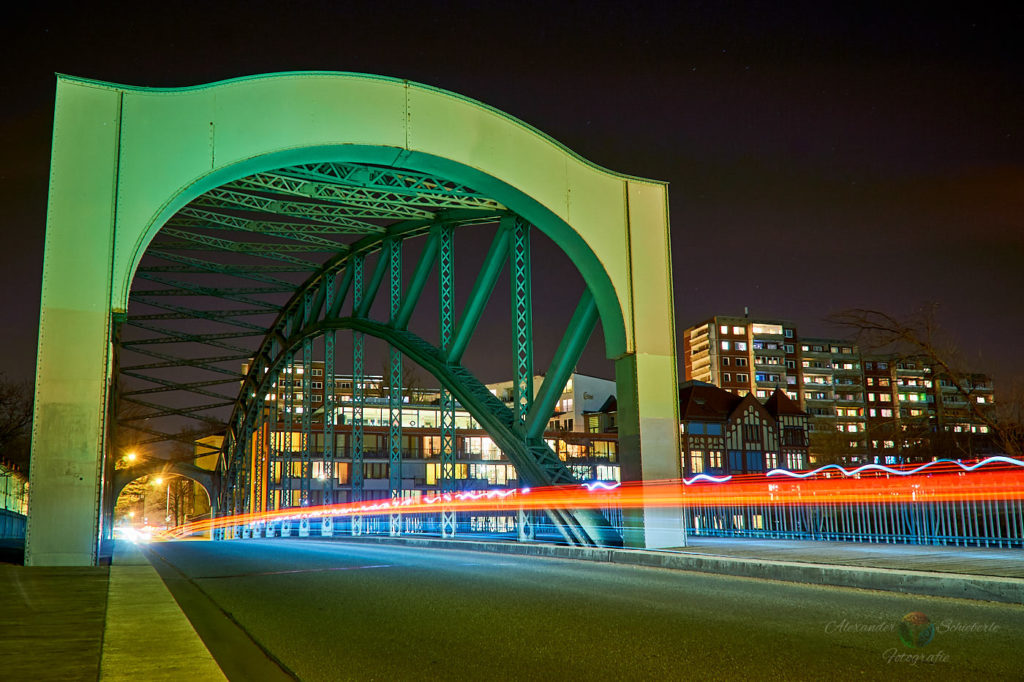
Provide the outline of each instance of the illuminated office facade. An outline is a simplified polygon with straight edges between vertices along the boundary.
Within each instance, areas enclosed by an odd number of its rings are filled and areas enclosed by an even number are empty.
[[[614,382],[575,373],[568,381],[546,434],[546,441],[577,477],[584,481],[619,481],[617,434],[583,432],[587,408],[605,403],[614,389]],[[307,445],[311,454],[310,504],[320,504],[329,497],[338,504],[351,501],[353,445],[352,428],[357,412],[353,400],[353,379],[351,375],[334,375],[334,467],[325,467],[325,420],[333,417],[325,412],[325,387],[323,362],[312,362],[308,384],[312,428]],[[303,365],[284,367],[272,392],[265,396],[268,451],[268,503],[273,507],[298,506],[301,447],[301,416],[308,397],[302,393],[305,382]],[[402,494],[407,497],[438,493],[441,474],[440,395],[437,389],[402,388]],[[456,432],[455,467],[456,488],[478,490],[518,486],[517,472],[493,441],[468,412],[456,404],[455,419]],[[362,379],[363,475],[362,500],[390,498],[389,422],[389,388],[384,377],[367,375]],[[494,395],[511,403],[511,381],[487,385]],[[535,377],[535,387],[539,387],[543,377]],[[327,478],[327,469],[333,469],[333,476]]]

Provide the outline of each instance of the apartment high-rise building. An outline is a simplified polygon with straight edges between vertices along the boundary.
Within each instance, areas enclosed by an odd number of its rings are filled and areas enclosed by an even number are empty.
[[[943,448],[954,447],[965,455],[977,454],[988,447],[989,428],[977,413],[985,414],[995,406],[991,380],[982,373],[962,376],[960,389],[950,377],[935,376],[926,361],[892,356],[868,356],[848,340],[800,337],[795,323],[784,320],[717,315],[683,331],[684,379],[709,383],[742,396],[751,394],[763,402],[778,387],[811,417],[812,441],[850,459],[886,458],[890,461],[908,453],[927,454],[919,451],[924,442],[937,442],[936,434],[951,434]]]
[[[685,331],[683,335],[683,354],[686,379],[712,384],[741,395],[749,393],[762,400],[767,399],[777,388],[783,390],[791,400],[798,401],[799,374],[796,329],[793,323],[783,320],[750,319],[746,317],[716,316]]]

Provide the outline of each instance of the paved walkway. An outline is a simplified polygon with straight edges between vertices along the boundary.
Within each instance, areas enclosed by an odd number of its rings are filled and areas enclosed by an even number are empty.
[[[193,682],[222,681],[226,678],[150,562],[135,545],[119,541],[115,547],[109,578],[109,586],[99,680],[115,681],[160,680],[189,680]]]
[[[212,682],[226,679],[153,567],[133,544],[119,542],[110,567],[28,567],[0,563],[0,680],[124,680]]]
[[[1014,578],[1024,578],[1024,550],[969,547],[928,546],[900,544],[881,544],[811,541],[690,537],[688,547],[673,551],[687,553],[727,557],[861,567]]]

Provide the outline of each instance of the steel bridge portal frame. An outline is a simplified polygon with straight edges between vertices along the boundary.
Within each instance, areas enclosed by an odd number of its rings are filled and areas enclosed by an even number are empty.
[[[542,133],[500,111],[452,93],[398,79],[350,73],[308,72],[252,76],[203,86],[171,89],[136,88],[60,75],[57,84],[35,389],[30,503],[25,564],[34,565],[94,565],[102,523],[101,504],[107,485],[109,395],[114,381],[118,325],[124,318],[133,275],[148,245],[171,216],[202,193],[254,173],[302,163],[333,162],[366,163],[438,174],[494,198],[545,233],[572,259],[595,298],[604,333],[607,356],[615,361],[622,480],[653,480],[679,477],[678,401],[666,184],[607,171],[581,158]],[[682,510],[650,507],[635,510],[626,520],[625,544],[636,547],[674,546],[683,543]]]

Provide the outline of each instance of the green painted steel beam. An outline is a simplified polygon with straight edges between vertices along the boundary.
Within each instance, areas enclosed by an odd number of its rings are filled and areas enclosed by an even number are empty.
[[[392,238],[384,242],[370,280],[365,289],[362,301],[359,305],[354,314],[358,317],[367,317],[371,307],[381,286],[388,268],[390,253],[394,246],[395,242]]]
[[[595,300],[588,288],[583,294],[571,319],[535,399],[526,417],[525,434],[527,439],[535,439],[541,437],[553,413],[558,400],[562,394],[598,321],[598,314]]]
[[[341,282],[336,293],[330,302],[324,317],[329,319],[338,317],[342,306],[352,285],[353,273],[353,268],[351,263],[344,270]],[[327,277],[327,281],[334,281],[335,275],[330,273]]]
[[[478,276],[470,293],[448,352],[448,362],[458,363],[468,344],[504,265],[509,249],[510,235],[506,225],[506,220],[502,218],[502,223],[485,257]]]
[[[405,296],[398,309],[392,317],[390,323],[394,327],[403,329],[407,327],[413,311],[419,300],[428,277],[432,270],[437,257],[439,242],[439,233],[433,229],[427,240],[411,279]]]

